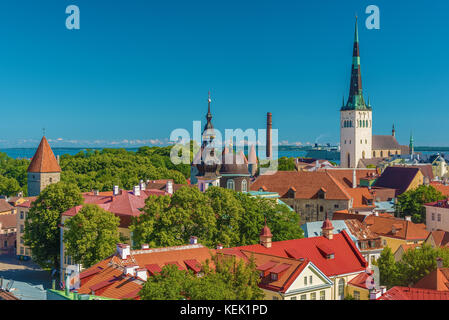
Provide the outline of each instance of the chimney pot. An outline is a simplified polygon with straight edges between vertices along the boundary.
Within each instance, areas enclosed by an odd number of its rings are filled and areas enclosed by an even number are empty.
[[[114,185],[113,190],[113,195],[116,196],[119,194],[119,187],[118,185]]]
[[[140,186],[134,186],[133,189],[133,194],[136,196],[140,196]]]
[[[141,247],[141,249],[149,249],[149,245],[147,244],[142,244]]]
[[[119,243],[118,245],[117,243],[117,253],[120,257],[123,260],[127,259],[130,254],[130,245],[126,244],[123,244]]]
[[[191,236],[190,239],[189,243],[192,244],[197,244],[197,237],[195,236]]]
[[[166,192],[170,194],[173,194],[173,182],[170,180],[168,180],[166,184]]]
[[[221,244],[217,244],[217,245],[216,249],[219,250],[223,249],[223,245]]]

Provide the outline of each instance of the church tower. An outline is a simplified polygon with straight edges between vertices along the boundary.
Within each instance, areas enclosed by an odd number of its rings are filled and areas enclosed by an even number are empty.
[[[57,160],[45,136],[44,135],[33,158],[27,170],[28,182],[28,196],[39,196],[42,190],[50,184],[60,182],[60,177],[61,169]]]
[[[370,103],[365,103],[362,91],[362,84],[360,64],[359,43],[357,21],[356,16],[352,64],[349,96],[345,105],[344,100],[340,112],[340,166],[343,168],[356,168],[360,159],[368,159],[372,157],[372,109]]]

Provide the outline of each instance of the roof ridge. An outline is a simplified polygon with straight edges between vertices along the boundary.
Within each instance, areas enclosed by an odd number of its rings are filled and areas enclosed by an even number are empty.
[[[345,189],[345,187],[338,182],[336,178],[332,176],[333,175],[328,172],[328,169],[325,169],[325,172],[328,177],[330,177],[330,178],[338,187],[344,194],[348,199],[348,200],[352,198],[347,192]]]

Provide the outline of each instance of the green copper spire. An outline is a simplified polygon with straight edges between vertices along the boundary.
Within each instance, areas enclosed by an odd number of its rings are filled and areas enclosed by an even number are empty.
[[[414,141],[413,136],[411,131],[410,138],[409,148],[410,150],[410,154],[414,154]]]
[[[351,70],[350,91],[347,103],[341,110],[371,110],[371,105],[366,105],[363,97],[362,88],[361,69],[359,47],[359,42],[357,21],[357,17],[356,17],[354,38],[353,51],[352,66]]]

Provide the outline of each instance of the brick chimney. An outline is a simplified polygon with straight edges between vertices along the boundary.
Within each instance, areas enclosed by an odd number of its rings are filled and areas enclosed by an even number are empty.
[[[119,195],[119,187],[118,185],[114,185],[113,190],[113,195],[115,196]]]
[[[141,279],[145,281],[147,280],[147,269],[145,268],[137,268],[135,271],[135,275],[136,277]]]
[[[266,157],[269,159],[271,159],[272,153],[272,141],[271,137],[272,123],[272,114],[273,113],[269,112],[267,114],[267,124],[266,143]]]
[[[353,181],[352,185],[352,188],[356,188],[357,186],[357,179],[356,174],[356,170],[354,167],[353,172],[353,176],[352,181],[353,179],[352,183]]]
[[[259,238],[260,240],[260,244],[267,248],[271,248],[272,242],[272,234],[268,226],[267,225],[266,218],[265,220],[265,224],[260,233],[260,237]]]

